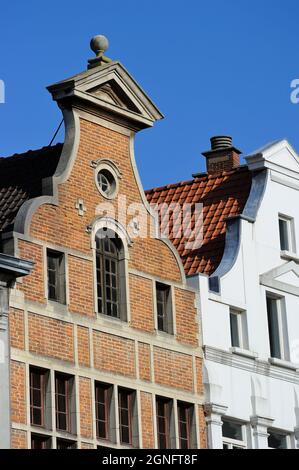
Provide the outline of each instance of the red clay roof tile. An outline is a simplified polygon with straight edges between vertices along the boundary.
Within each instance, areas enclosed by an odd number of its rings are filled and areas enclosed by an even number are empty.
[[[174,237],[180,220],[173,221],[173,215],[170,214],[169,227],[169,238],[177,249],[182,259],[186,274],[191,275],[197,273],[212,274],[216,269],[222,258],[225,244],[226,218],[242,213],[251,189],[251,173],[245,165],[233,170],[214,175],[203,174],[190,181],[181,182],[145,191],[146,196],[150,204],[155,204],[179,202],[180,204],[189,203],[193,211],[196,203],[203,203],[203,237],[201,246],[195,249],[189,248],[187,244],[190,240],[182,234],[179,238]],[[163,216],[160,227],[164,228],[168,218]],[[191,217],[193,229],[194,227],[194,216]]]

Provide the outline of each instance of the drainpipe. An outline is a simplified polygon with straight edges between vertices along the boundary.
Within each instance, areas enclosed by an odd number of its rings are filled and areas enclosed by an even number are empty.
[[[9,313],[9,296],[10,290],[17,278],[28,275],[31,271],[33,267],[33,263],[31,262],[0,253],[0,411],[0,449],[9,449],[11,446],[11,427],[10,404],[11,393],[10,392],[10,350],[9,327],[8,317]]]

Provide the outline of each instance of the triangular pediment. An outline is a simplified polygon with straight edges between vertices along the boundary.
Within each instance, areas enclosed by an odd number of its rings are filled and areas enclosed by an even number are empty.
[[[115,116],[119,116],[123,121],[134,122],[140,128],[152,126],[155,121],[163,118],[162,114],[142,89],[126,70],[119,62],[111,62],[107,64],[92,68],[79,74],[48,87],[48,89],[56,100],[65,99],[68,97],[76,97],[94,110],[98,108],[104,110],[106,114],[109,112]]]
[[[285,141],[283,145],[279,146],[268,156],[267,160],[273,164],[286,168],[295,172],[299,172],[299,158],[297,154],[293,148]]]
[[[296,262],[292,261],[280,266],[274,269],[267,272],[260,276],[260,281],[262,285],[276,289],[299,296],[299,266]]]
[[[96,86],[92,88],[86,90],[86,92],[106,102],[140,114],[142,114],[142,110],[138,109],[138,108],[126,93],[125,93],[115,80],[111,80],[110,82],[107,82],[102,85]]]
[[[297,153],[287,140],[281,140],[267,145],[262,148],[257,150],[247,157],[246,160],[250,169],[255,170],[264,168],[268,168],[276,172],[281,173],[294,178],[299,179],[299,157]]]

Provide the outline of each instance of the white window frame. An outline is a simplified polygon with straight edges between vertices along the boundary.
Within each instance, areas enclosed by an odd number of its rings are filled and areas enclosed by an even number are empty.
[[[238,449],[247,449],[246,434],[246,425],[240,422],[234,421],[235,420],[225,419],[233,424],[240,426],[242,435],[242,440],[237,440],[230,438],[222,436],[222,440],[223,446],[226,445],[228,446],[228,450],[240,448]]]
[[[279,214],[278,217],[278,222],[282,221],[286,223],[287,229],[287,235],[288,249],[284,251],[281,247],[280,228],[279,231],[279,238],[280,248],[282,253],[289,253],[296,254],[296,246],[295,233],[294,218],[291,217],[283,214]]]
[[[271,347],[269,325],[268,314],[268,310],[267,308],[268,331],[269,344],[270,356],[273,359],[277,359],[285,361],[290,361],[290,357],[289,348],[287,340],[287,325],[285,325],[285,298],[276,295],[270,292],[266,292],[266,300],[269,298],[276,302],[277,315],[278,329],[278,336],[280,351],[280,358],[272,357],[271,352]]]
[[[246,350],[248,350],[249,346],[248,341],[247,320],[246,311],[235,309],[237,308],[230,308],[229,312],[230,330],[230,335],[231,347]],[[237,326],[238,334],[239,346],[233,345],[232,343],[231,322],[231,316],[234,315],[237,317]]]

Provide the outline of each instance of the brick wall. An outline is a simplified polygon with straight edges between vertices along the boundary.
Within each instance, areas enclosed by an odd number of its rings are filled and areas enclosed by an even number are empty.
[[[138,343],[138,347],[139,367],[139,376],[141,380],[146,381],[151,381],[151,355],[150,348],[149,344],[142,343]]]
[[[68,256],[69,289],[70,304],[69,307],[70,311],[86,315],[94,316],[95,314],[93,290],[93,266],[92,262],[72,256]]]
[[[106,320],[95,313],[94,271],[92,241],[86,227],[101,213],[100,204],[106,201],[99,192],[94,181],[94,170],[90,163],[104,156],[117,165],[121,173],[120,194],[126,196],[128,203],[142,203],[143,199],[135,178],[130,152],[129,137],[81,118],[80,143],[75,162],[67,180],[58,186],[58,206],[49,204],[39,206],[32,216],[28,240],[18,240],[18,248],[21,257],[35,262],[33,273],[17,284],[20,296],[24,295],[24,305],[11,310],[11,345],[20,351],[25,348],[25,320],[28,315],[28,335],[29,351],[23,351],[24,355],[28,354],[27,363],[44,366],[44,362],[56,370],[67,367],[73,368],[69,373],[78,375],[80,412],[80,434],[83,439],[82,448],[94,447],[96,443],[85,442],[92,438],[91,392],[94,380],[103,380],[121,384],[133,389],[142,386],[140,407],[143,445],[148,448],[154,446],[152,396],[163,388],[163,394],[175,397],[177,392],[188,392],[186,400],[198,400],[193,386],[196,381],[198,390],[202,391],[201,364],[199,359],[195,377],[192,354],[199,354],[199,335],[193,293],[184,288],[180,269],[177,260],[172,251],[163,241],[151,238],[139,238],[128,248],[129,298],[131,317],[131,325]],[[69,305],[61,306],[47,302],[45,288],[47,282],[43,247],[37,243],[66,250]],[[157,280],[170,284],[175,283],[174,294],[177,333],[176,338],[167,338],[163,344],[163,336],[157,334],[154,327],[154,312],[153,283]],[[25,382],[25,365],[15,360],[12,364],[12,417],[15,422],[26,423]],[[21,442],[22,430],[16,430],[13,442],[14,448],[26,444]],[[75,207],[78,198],[83,200],[86,210],[82,216]],[[110,201],[109,214],[117,213],[118,200]],[[154,360],[151,364],[151,350],[154,346]],[[89,329],[93,330],[91,345],[89,339]],[[152,221],[149,219],[147,229],[149,234]],[[79,323],[75,334],[74,322]]]
[[[32,261],[34,265],[33,269],[30,275],[25,277],[20,280],[22,281],[18,283],[19,289],[23,291],[25,295],[27,300],[35,301],[41,303],[45,303],[44,280],[44,267],[43,250],[41,246],[34,243],[22,240],[18,240],[18,246],[20,258],[26,259]]]
[[[198,412],[199,428],[200,448],[204,449],[207,448],[207,434],[206,430],[205,417],[204,413],[203,406],[198,406]]]
[[[153,332],[154,331],[153,292],[153,284],[151,280],[140,277],[141,276],[129,275],[130,287],[130,292],[131,314],[131,324],[134,328],[149,332]]]
[[[19,309],[11,308],[10,307],[9,316],[10,343],[12,345],[10,346],[19,349],[25,349],[25,342],[24,319],[24,311]]]
[[[88,328],[82,327],[78,327],[77,330],[77,343],[78,359],[79,365],[89,367],[90,365],[90,351],[89,336],[89,332]]]
[[[134,341],[115,336],[115,335],[98,332],[93,332],[94,354],[94,365],[97,369],[112,373],[129,377],[136,377],[135,352],[135,345]]]
[[[80,412],[80,432],[83,437],[92,438],[93,434],[92,423],[92,409],[91,386],[91,381],[88,379],[80,376],[79,381],[79,390]]]
[[[141,402],[142,430],[143,448],[155,448],[154,434],[153,419],[152,398],[152,394],[143,392],[140,394]]]
[[[196,309],[194,305],[194,294],[191,292],[187,292],[181,289],[176,288],[175,291],[176,318],[177,340],[185,344],[197,347],[198,343],[198,334],[197,313]]]
[[[12,429],[11,436],[11,445],[12,449],[26,449],[27,447],[27,432],[16,429]]]
[[[27,420],[26,407],[26,395],[25,368],[25,364],[20,362],[14,361],[12,359],[11,364],[10,376],[11,384],[11,420],[16,423],[26,424]]]
[[[156,347],[154,350],[154,366],[155,382],[158,384],[191,392],[193,391],[192,357],[189,355],[179,353]]]
[[[29,312],[28,318],[29,326],[29,350],[34,353],[44,356],[54,357],[55,358],[66,361],[74,362],[74,347],[73,326],[72,324],[38,315]]]

